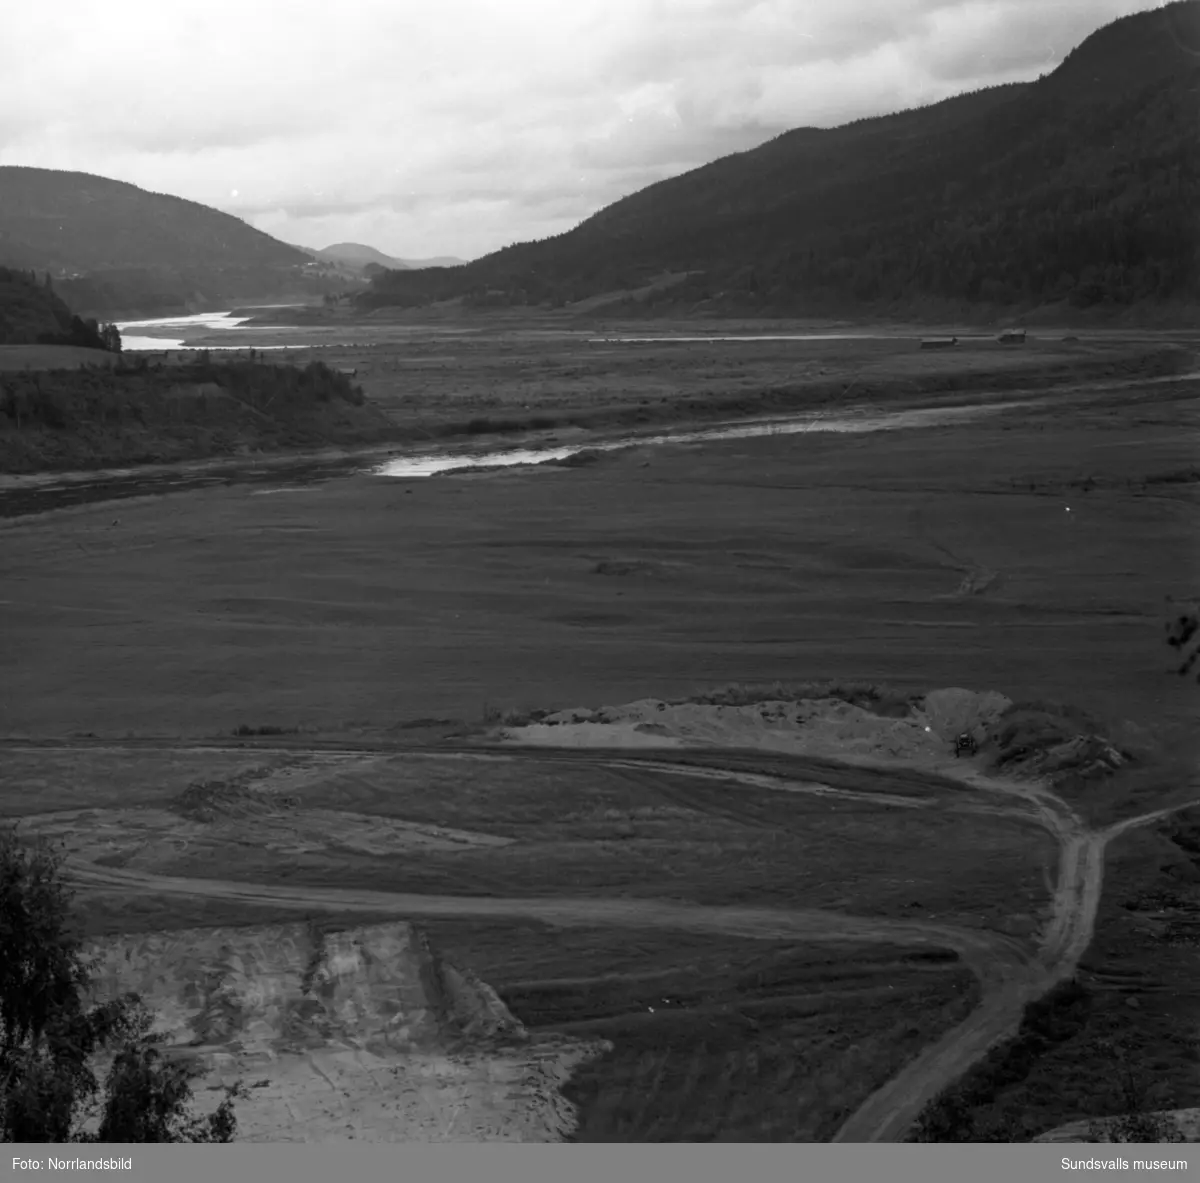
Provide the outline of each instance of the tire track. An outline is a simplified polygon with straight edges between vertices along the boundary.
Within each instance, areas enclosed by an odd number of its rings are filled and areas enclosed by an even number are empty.
[[[993,805],[949,800],[942,793],[923,798],[826,785],[817,781],[700,763],[674,762],[651,753],[530,751],[511,747],[477,750],[436,746],[382,747],[378,744],[274,744],[270,746],[139,741],[127,744],[69,742],[64,744],[5,744],[11,749],[34,751],[55,747],[92,747],[102,750],[178,750],[364,756],[413,754],[485,760],[554,759],[566,764],[619,769],[636,775],[651,772],[907,808],[965,810],[1038,825],[1054,838],[1060,850],[1050,918],[1035,949],[1001,933],[922,921],[858,917],[825,910],[706,906],[631,899],[515,898],[431,895],[288,886],[160,876],[68,860],[64,869],[76,883],[102,890],[210,898],[315,911],[356,911],[412,916],[524,918],[562,927],[620,926],[745,936],[763,939],[838,942],[886,941],[954,949],[981,981],[981,1000],[973,1013],[920,1054],[867,1099],[834,1135],[837,1142],[899,1142],[923,1107],[1018,1027],[1026,1005],[1072,974],[1091,941],[1101,892],[1106,847],[1117,836],[1199,803],[1191,799],[1092,831],[1068,804],[1043,784],[994,778],[950,763],[928,770],[930,787],[944,790],[946,778],[1001,800]],[[880,770],[858,770],[875,780]]]
[[[999,990],[987,992],[974,1013],[918,1056],[858,1108],[832,1139],[836,1142],[884,1142],[901,1140],[924,1106],[966,1072],[996,1044],[1016,1033],[1026,1006],[1072,975],[1091,941],[1102,888],[1105,850],[1110,841],[1131,829],[1143,826],[1200,802],[1194,799],[1122,821],[1099,831],[1089,830],[1072,808],[1043,786],[1014,784],[977,776],[974,781],[978,787],[1019,795],[1035,804],[1042,822],[1059,842],[1059,875],[1054,894],[1051,920],[1042,934],[1035,962],[1025,967],[1025,975]]]

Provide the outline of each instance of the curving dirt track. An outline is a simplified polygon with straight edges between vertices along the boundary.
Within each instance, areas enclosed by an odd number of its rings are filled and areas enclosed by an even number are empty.
[[[556,753],[505,750],[467,751],[439,748],[439,755],[495,760],[552,759],[710,779],[715,776],[761,788],[868,799],[907,808],[952,808],[1022,820],[1045,829],[1059,844],[1059,863],[1050,919],[1035,948],[1001,933],[922,921],[863,918],[825,910],[688,905],[637,899],[509,898],[408,894],[169,877],[69,860],[66,870],[78,884],[108,890],[215,898],[312,910],[384,912],[407,916],[488,916],[529,919],[562,926],[639,926],[777,939],[832,942],[878,940],[954,948],[980,979],[982,996],[975,1011],[868,1098],[843,1124],[834,1142],[899,1142],[924,1105],[973,1065],[989,1048],[1016,1030],[1025,1005],[1071,974],[1090,942],[1101,889],[1106,845],[1121,833],[1200,802],[1188,801],[1091,831],[1068,804],[1044,786],[989,777],[954,763],[926,770],[931,786],[948,776],[999,799],[995,805],[963,804],[830,786],[800,777],[813,771],[811,761],[787,761],[797,775],[738,771],[715,764],[674,762],[652,754],[588,752]]]
[[[1036,958],[1024,966],[1022,979],[997,991],[982,978],[983,998],[973,1014],[917,1057],[863,1103],[834,1136],[834,1142],[899,1142],[924,1105],[970,1068],[991,1046],[1010,1035],[1019,1024],[1025,1006],[1071,975],[1091,941],[1103,878],[1105,846],[1120,834],[1197,803],[1193,800],[1126,820],[1099,831],[1089,830],[1068,805],[1049,791],[973,777],[976,786],[1022,795],[1037,805],[1037,818],[1060,841],[1059,874],[1052,903],[1052,918],[1041,937]]]

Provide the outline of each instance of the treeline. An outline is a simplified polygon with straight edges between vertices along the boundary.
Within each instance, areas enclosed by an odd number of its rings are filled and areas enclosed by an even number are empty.
[[[792,291],[824,292],[867,303],[924,296],[997,305],[1028,305],[1064,301],[1077,308],[1200,298],[1197,263],[1198,156],[1195,136],[1185,119],[1182,89],[1170,81],[1099,109],[1090,106],[1039,127],[1003,159],[964,182],[934,175],[930,183],[942,186],[942,200],[931,210],[916,208],[905,216],[868,222],[770,266],[728,276],[734,286],[765,303],[787,299]]]
[[[49,273],[39,283],[36,272],[0,267],[0,344],[39,344],[68,345],[118,352],[122,351],[119,330],[112,324],[100,324],[94,319],[84,319],[75,314],[54,290]]]
[[[1162,1079],[1147,1051],[1145,1037],[1135,1029],[1108,1026],[1109,1034],[1102,1034],[1095,997],[1074,977],[1053,987],[1045,996],[1026,1005],[1018,1033],[991,1048],[967,1073],[925,1106],[905,1141],[918,1143],[1029,1142],[1045,1131],[1075,1119],[1080,1111],[1097,1115],[1085,1122],[1084,1142],[1181,1142],[1187,1140],[1169,1112],[1174,1105],[1171,1086]],[[1090,1061],[1091,1073],[1063,1082],[1063,1071]]]
[[[19,430],[40,427],[67,433],[92,426],[179,424],[257,417],[278,425],[301,418],[325,405],[339,403],[360,408],[365,402],[363,391],[346,376],[317,361],[302,367],[266,364],[243,359],[216,361],[203,355],[198,360],[180,364],[151,364],[143,357],[109,366],[70,370],[9,372],[0,376],[0,425]]]
[[[938,302],[1001,308],[1029,308],[1062,301],[1076,308],[1200,301],[1200,140],[1195,133],[1196,98],[1200,84],[1200,4],[1190,1],[1117,21],[1086,40],[1054,73],[1032,83],[992,88],[923,108],[830,130],[802,129],[636,193],[556,238],[510,247],[461,268],[386,273],[374,278],[360,306],[415,305],[457,297],[470,306],[564,306],[594,295],[636,289],[665,273],[691,273],[683,283],[665,286],[637,304],[644,311],[690,308],[769,315],[850,311]]]

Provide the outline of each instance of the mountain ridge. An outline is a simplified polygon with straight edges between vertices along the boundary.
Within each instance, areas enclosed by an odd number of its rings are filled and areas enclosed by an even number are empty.
[[[184,198],[151,192],[130,183],[76,171],[0,165],[0,265],[52,274],[59,294],[73,307],[94,315],[175,313],[224,306],[230,302],[286,293],[315,299],[334,284],[316,273],[309,256],[224,212]]]
[[[315,251],[283,243],[230,215],[192,201],[81,172],[0,166],[0,265],[53,273],[58,293],[82,314],[110,319],[189,312],[280,298],[310,303],[351,292],[360,311],[453,303],[463,308],[526,307],[623,315],[839,316],[1002,313],[1023,315],[1058,308],[1080,311],[1200,304],[1197,261],[1200,149],[1194,126],[1200,105],[1200,0],[1177,2],[1122,18],[1092,33],[1042,78],[960,94],[935,104],[826,129],[803,127],[630,194],[557,236],[510,246],[468,263],[444,256],[406,261],[359,243],[340,243]]]
[[[398,270],[414,270],[428,267],[445,266],[449,267],[465,265],[466,260],[453,256],[438,256],[426,258],[406,259],[389,255],[367,244],[348,242],[343,242],[319,249],[302,246],[298,248],[316,259],[364,270],[372,264]]]
[[[357,297],[363,309],[458,301],[468,308],[530,305],[561,309],[609,293],[644,291],[605,304],[605,314],[846,315],[987,306],[1011,310],[1059,304],[1075,309],[1197,299],[1196,230],[1200,167],[1194,128],[1200,75],[1200,2],[1182,1],[1120,19],[1088,36],[1053,71],[1037,80],[965,93],[922,108],[863,119],[832,129],[801,128],[628,195],[558,236],[504,248],[453,271],[386,272]]]

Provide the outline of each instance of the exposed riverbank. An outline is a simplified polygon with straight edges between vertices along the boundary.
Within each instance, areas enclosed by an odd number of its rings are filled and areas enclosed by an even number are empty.
[[[786,344],[737,343],[727,347],[744,360],[741,378],[699,383],[678,367],[716,353],[731,365],[721,345],[648,344],[588,346],[587,363],[565,376],[562,387],[532,392],[512,383],[513,371],[538,365],[538,343],[500,339],[490,345],[451,352],[450,363],[466,357],[460,385],[446,392],[412,361],[421,349],[396,343],[345,359],[348,347],[321,349],[304,346],[258,360],[254,374],[278,374],[281,392],[298,369],[317,362],[365,396],[308,399],[302,407],[286,392],[250,404],[231,389],[232,375],[245,371],[250,354],[227,350],[202,364],[177,353],[154,359],[133,355],[110,373],[60,369],[13,375],[0,408],[0,474],[34,476],[134,468],[151,476],[152,466],[259,462],[271,456],[299,464],[331,451],[355,456],[394,448],[406,452],[563,447],[734,422],[830,414],[834,409],[981,405],[1083,386],[1165,378],[1194,367],[1192,352],[1169,343],[1052,345],[1016,352],[982,345],[949,356],[917,350],[911,342],[803,342],[798,362],[783,372],[760,364],[764,352],[791,348]],[[653,399],[631,383],[638,373],[663,383]],[[33,414],[21,399],[55,403],[53,413]],[[508,387],[493,378],[495,367],[507,367]],[[397,365],[409,365],[406,376],[392,377]],[[581,371],[589,389],[576,389]]]

